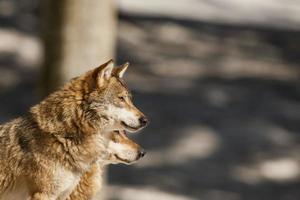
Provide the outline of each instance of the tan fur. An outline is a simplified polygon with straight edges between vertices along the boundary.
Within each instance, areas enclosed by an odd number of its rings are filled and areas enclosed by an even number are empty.
[[[121,160],[115,156],[115,152],[112,152],[112,149],[107,148],[109,149],[107,149],[110,155],[108,159],[104,161],[100,161],[94,164],[93,165],[90,170],[83,175],[79,183],[72,193],[67,199],[68,200],[88,200],[93,199],[93,198],[100,190],[102,186],[102,176],[103,170],[105,165],[110,164],[116,164],[120,163],[129,164],[133,163],[138,160],[138,155],[135,155],[136,159],[130,161],[130,160],[123,159]],[[124,132],[112,132],[109,137],[110,139],[109,144],[112,143],[121,144],[125,148],[129,150],[134,151],[137,153],[141,148],[140,146],[128,138]]]
[[[112,160],[112,155],[108,148],[109,143],[112,139],[111,135],[113,130],[120,130],[127,129],[133,131],[141,128],[145,125],[139,124],[137,119],[144,116],[139,110],[134,107],[130,100],[130,95],[117,71],[112,70],[112,60],[83,75],[72,80],[63,87],[32,108],[26,115],[0,126],[0,200],[18,199],[14,194],[22,194],[21,199],[36,200],[64,200],[70,195],[70,199],[80,199],[74,196],[84,187],[93,192],[99,190],[100,184],[94,184],[93,180],[101,176],[102,162]],[[106,108],[112,105],[116,107],[121,107],[133,114],[130,120],[124,119],[124,114],[112,113]],[[82,199],[90,199],[87,197]]]
[[[103,165],[99,163],[95,163],[88,172],[85,173],[81,178],[80,182],[71,194],[67,199],[68,200],[89,200],[93,198],[101,188],[102,184],[102,179]]]

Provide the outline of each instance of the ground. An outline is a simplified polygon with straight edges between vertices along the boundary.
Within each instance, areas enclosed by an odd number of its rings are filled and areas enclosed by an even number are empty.
[[[129,166],[118,165],[109,167],[107,198],[113,200],[155,199],[161,200],[299,200],[300,174],[299,146],[300,90],[299,86],[300,64],[299,54],[300,50],[299,31],[286,28],[268,27],[243,24],[227,24],[190,19],[171,18],[167,16],[155,17],[122,13],[120,16],[117,58],[118,64],[128,60],[132,63],[125,78],[133,92],[135,102],[147,115],[151,121],[150,125],[139,134],[133,136],[148,152],[145,158],[135,165]],[[22,3],[19,15],[1,16],[0,43],[0,120],[3,122],[22,114],[33,104],[38,102],[39,67],[41,54],[41,44],[37,33],[35,4]],[[21,26],[26,20],[31,26]]]

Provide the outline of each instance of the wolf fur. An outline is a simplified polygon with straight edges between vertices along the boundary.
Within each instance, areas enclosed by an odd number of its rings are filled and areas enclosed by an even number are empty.
[[[17,200],[21,199],[34,200],[90,199],[93,194],[101,187],[101,174],[102,168],[106,163],[133,162],[141,157],[141,151],[140,147],[128,139],[132,144],[128,146],[133,149],[128,159],[114,148],[119,143],[115,138],[123,136],[122,130],[136,131],[144,127],[147,123],[146,117],[132,103],[130,94],[122,79],[123,75],[129,64],[114,68],[112,60],[78,77],[73,79],[60,89],[35,106],[25,115],[0,126],[0,200]],[[82,188],[88,188],[86,195],[81,192]],[[81,194],[86,196],[81,198],[76,198],[76,194]]]

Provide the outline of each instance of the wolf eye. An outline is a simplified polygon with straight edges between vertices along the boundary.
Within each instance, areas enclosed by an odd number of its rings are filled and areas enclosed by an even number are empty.
[[[125,97],[124,96],[120,96],[119,99],[123,101],[125,101]]]

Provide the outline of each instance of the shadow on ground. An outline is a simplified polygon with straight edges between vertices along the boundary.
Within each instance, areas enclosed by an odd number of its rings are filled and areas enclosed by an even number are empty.
[[[114,166],[110,168],[109,180],[112,185],[112,199],[169,199],[232,200],[239,199],[248,200],[252,199],[263,200],[269,199],[296,200],[299,196],[299,175],[300,169],[299,156],[299,120],[300,116],[299,61],[297,57],[300,48],[296,47],[299,41],[296,37],[300,33],[281,30],[270,30],[248,26],[242,27],[235,27],[177,20],[173,19],[122,16],[119,40],[119,61],[133,61],[127,79],[134,90],[136,102],[150,117],[151,125],[135,138],[148,150],[147,157],[136,166]],[[165,197],[163,192],[173,195]]]
[[[299,134],[300,102],[299,75],[300,71],[299,64],[300,42],[297,31],[268,29],[252,26],[227,26],[202,22],[163,18],[151,18],[143,16],[129,16],[121,15],[118,46],[118,62],[130,60],[131,66],[126,77],[133,91],[136,102],[151,119],[151,124],[141,134],[134,136],[148,151],[147,157],[136,165],[130,166],[110,166],[108,194],[109,199],[120,200],[142,199],[185,200],[298,200],[300,195]],[[31,64],[36,62],[22,62],[23,52],[30,52],[32,43],[23,42],[11,50],[11,45],[4,46],[0,36],[0,121],[5,121],[22,114],[37,101],[38,65]],[[26,37],[31,41],[37,37],[37,10],[24,3],[10,14],[0,16],[1,30],[12,30],[16,37]],[[24,21],[29,20],[31,25],[23,27]],[[28,11],[36,14],[23,16]],[[26,49],[20,53],[18,49],[22,47]]]

